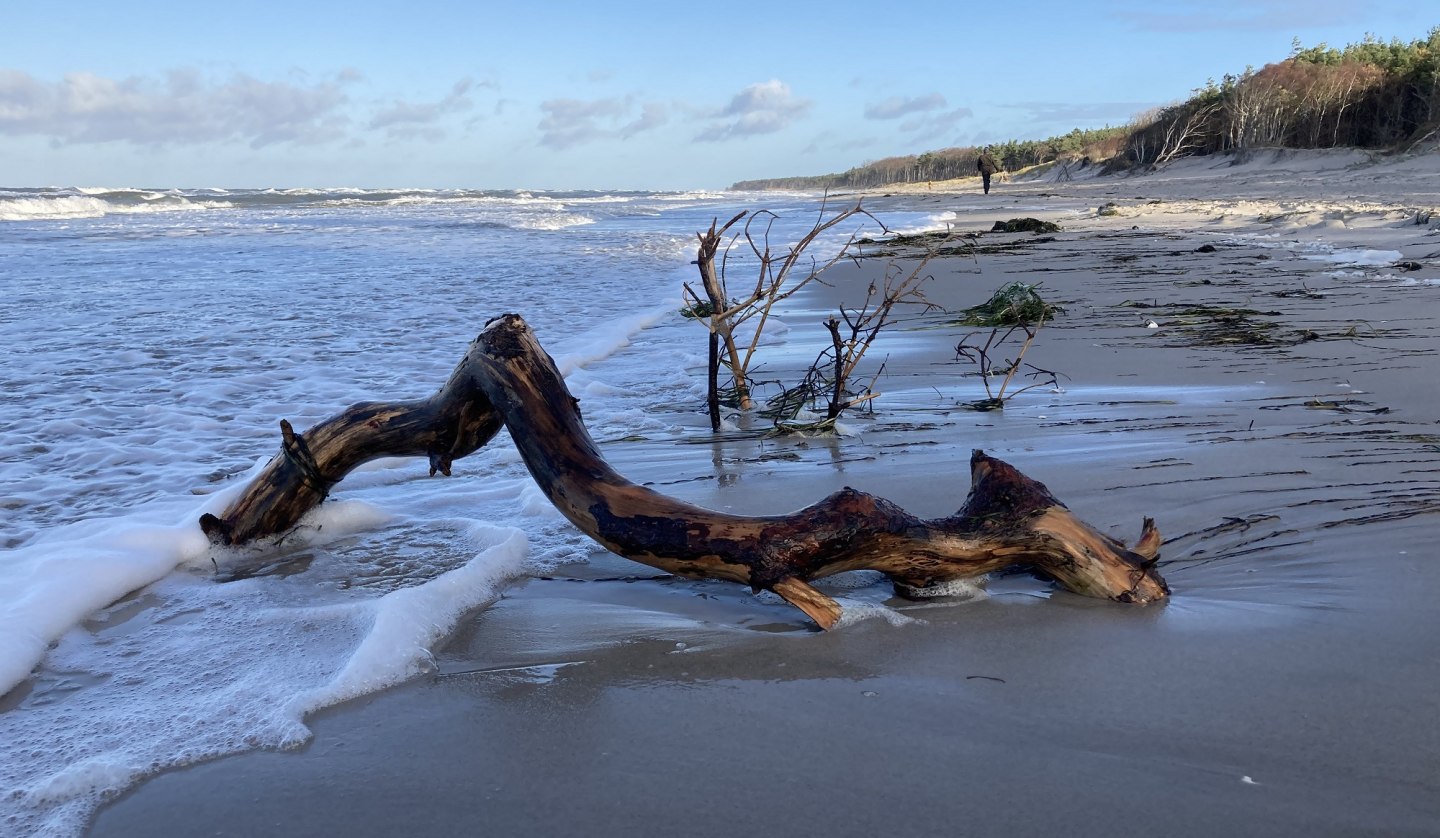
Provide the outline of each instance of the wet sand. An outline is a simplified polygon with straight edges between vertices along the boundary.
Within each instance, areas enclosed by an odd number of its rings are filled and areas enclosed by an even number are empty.
[[[1097,527],[1133,539],[1145,514],[1159,520],[1172,602],[1141,609],[1072,596],[1022,576],[992,580],[986,597],[907,604],[868,577],[843,579],[826,588],[866,618],[822,634],[782,601],[731,585],[677,580],[606,555],[515,587],[437,652],[434,674],[312,716],[313,742],[297,752],[246,754],[160,775],[102,810],[90,834],[608,835],[865,834],[1440,835],[1440,610],[1440,555],[1433,540],[1440,517],[1440,236],[1414,214],[1440,205],[1440,168],[1434,155],[1372,167],[1356,156],[1308,155],[1223,168],[1197,161],[1148,177],[1002,183],[986,198],[964,183],[867,198],[867,205],[953,212],[957,230],[979,231],[1006,217],[1033,216],[1061,223],[1061,233],[981,235],[981,253],[934,262],[930,298],[951,309],[980,302],[1005,281],[1039,282],[1067,313],[1045,328],[1027,360],[1065,374],[1062,392],[1031,390],[999,412],[977,413],[958,406],[984,394],[970,367],[953,363],[951,346],[967,331],[938,314],[914,318],[876,344],[889,358],[874,416],[852,416],[841,439],[644,440],[603,446],[621,472],[693,502],[747,514],[796,508],[850,484],[927,516],[950,514],[963,502],[972,447],[1014,462]],[[791,349],[802,355],[801,325],[883,268],[877,259],[832,276],[833,286],[795,300]],[[1334,249],[1398,254],[1419,269],[1395,268],[1379,255],[1349,266],[1317,257]]]

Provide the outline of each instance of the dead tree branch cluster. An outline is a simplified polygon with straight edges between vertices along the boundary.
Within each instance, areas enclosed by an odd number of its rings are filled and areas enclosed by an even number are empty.
[[[735,406],[748,411],[754,406],[749,375],[765,330],[776,306],[822,276],[830,268],[851,255],[860,233],[855,232],[823,262],[808,252],[816,241],[846,221],[858,216],[875,222],[883,232],[886,227],[858,202],[837,211],[832,209],[823,201],[814,224],[793,244],[778,253],[771,249],[770,238],[778,215],[770,211],[741,212],[720,226],[717,218],[706,233],[697,233],[698,245],[696,262],[705,296],[704,300],[688,283],[683,286],[687,314],[705,326],[709,333],[709,356],[707,376],[707,405],[713,431],[720,430],[722,391],[730,390]],[[745,251],[755,258],[755,280],[740,297],[731,297],[730,258],[743,238]],[[748,337],[737,337],[737,330],[749,322]],[[729,376],[728,388],[719,380],[722,368]],[[746,224],[731,236],[729,231],[744,218]],[[755,227],[763,218],[763,230]]]

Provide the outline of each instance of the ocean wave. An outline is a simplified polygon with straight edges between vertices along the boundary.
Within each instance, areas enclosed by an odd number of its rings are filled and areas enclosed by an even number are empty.
[[[657,258],[670,262],[689,262],[695,258],[695,240],[690,237],[679,236],[659,237],[647,237],[609,242],[602,245],[582,245],[580,252],[587,254],[593,254],[624,258],[649,257]]]
[[[105,216],[108,205],[99,198],[78,197],[37,198],[16,198],[0,200],[0,220],[12,221],[85,218]]]
[[[200,211],[229,208],[234,205],[228,201],[195,201],[182,196],[157,193],[153,195],[139,191],[133,193],[137,202],[128,204],[105,198],[86,195],[69,195],[0,199],[0,221],[31,221],[62,220],[103,217],[112,214],[132,214],[157,212]],[[115,192],[100,193],[113,196]]]
[[[150,191],[144,189],[129,187],[75,187],[74,191],[82,194],[92,196],[113,195],[132,193],[138,194]]]
[[[649,197],[653,200],[669,202],[715,200],[725,200],[732,199],[736,196],[725,193],[705,190],[694,190],[681,192],[659,193]]]
[[[562,212],[533,218],[519,219],[515,226],[520,229],[553,231],[595,223],[595,218],[576,213],[566,213]]]
[[[152,189],[124,186],[85,186],[59,188],[0,190],[0,212],[6,213],[4,220],[91,218],[147,206],[170,209],[256,208],[315,208],[322,209],[460,207],[470,206],[510,211],[518,215],[533,213],[541,218],[514,225],[519,229],[556,229],[593,222],[590,213],[619,217],[648,217],[686,203],[702,203],[727,197],[720,193],[705,191],[679,192],[626,192],[334,187],[227,189],[215,187],[176,189]]]

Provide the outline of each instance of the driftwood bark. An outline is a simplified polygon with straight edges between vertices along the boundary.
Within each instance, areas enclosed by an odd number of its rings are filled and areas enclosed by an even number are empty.
[[[1142,605],[1166,599],[1170,592],[1155,568],[1161,538],[1151,519],[1145,519],[1140,540],[1133,549],[1083,523],[1040,483],[978,450],[972,455],[969,494],[963,507],[950,517],[924,521],[883,499],[847,487],[813,505],[789,514],[757,517],[728,515],[688,504],[626,480],[605,462],[582,422],[578,406],[554,364],[520,316],[505,315],[489,322],[440,393],[423,403],[356,405],[299,436],[286,429],[284,450],[223,515],[202,518],[202,528],[216,543],[239,543],[287,529],[347,471],[367,459],[406,453],[430,455],[432,471],[449,472],[450,462],[480,447],[504,423],[538,485],[557,508],[584,533],[618,555],[679,575],[728,580],[775,592],[827,629],[840,619],[840,605],[808,583],[836,573],[862,569],[884,571],[902,595],[921,595],[953,580],[977,577],[1013,566],[1026,566],[1083,595]]]
[[[395,403],[368,402],[356,404],[308,429],[303,436],[294,432],[289,422],[281,419],[282,449],[222,515],[204,514],[199,525],[213,544],[238,545],[291,529],[308,510],[322,502],[333,486],[358,465],[386,456],[426,456],[432,477],[437,471],[450,477],[452,462],[477,450],[497,434],[503,423],[478,385],[464,361],[435,395],[425,400]]]

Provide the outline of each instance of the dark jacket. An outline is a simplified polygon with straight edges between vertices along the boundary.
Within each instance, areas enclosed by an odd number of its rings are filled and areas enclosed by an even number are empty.
[[[977,159],[977,170],[984,175],[992,175],[1000,171],[1000,167],[996,160],[987,152],[982,152]]]

